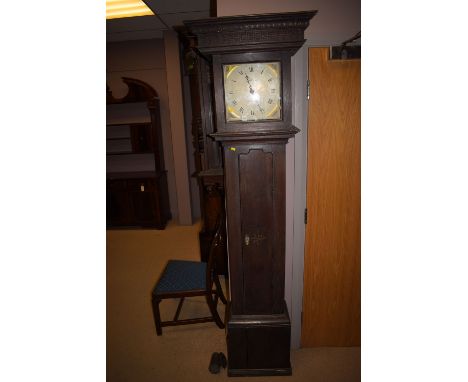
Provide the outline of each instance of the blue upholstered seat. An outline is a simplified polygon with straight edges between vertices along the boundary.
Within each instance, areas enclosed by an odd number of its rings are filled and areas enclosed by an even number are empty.
[[[206,281],[206,270],[207,264],[203,262],[176,260],[170,260],[167,265],[160,279],[154,289],[153,294],[169,293],[182,291],[197,290],[201,290],[205,289]]]
[[[197,261],[175,260],[168,261],[153,290],[151,299],[153,314],[157,335],[162,336],[162,327],[193,324],[214,321],[219,328],[224,328],[225,326],[217,311],[218,298],[224,304],[228,303],[223,293],[219,278],[214,265],[215,261],[217,255],[224,253],[225,232],[224,215],[218,215],[217,228],[210,247],[209,258],[209,264],[213,267],[209,269],[207,263]],[[210,316],[184,319],[179,319],[179,317],[185,298],[204,295],[211,314]],[[166,299],[173,299],[175,298],[180,299],[173,320],[162,321],[159,306],[162,301]]]

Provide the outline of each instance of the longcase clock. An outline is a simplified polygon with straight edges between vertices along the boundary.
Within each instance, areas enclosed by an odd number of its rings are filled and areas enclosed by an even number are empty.
[[[228,240],[230,299],[227,315],[228,376],[266,375],[291,375],[290,338],[291,326],[287,307],[284,300],[285,270],[285,144],[299,130],[292,125],[291,57],[304,43],[304,31],[316,11],[290,13],[225,17],[185,22],[198,39],[198,49],[204,54],[212,57],[214,96],[216,116],[216,133],[211,135],[223,146]]]

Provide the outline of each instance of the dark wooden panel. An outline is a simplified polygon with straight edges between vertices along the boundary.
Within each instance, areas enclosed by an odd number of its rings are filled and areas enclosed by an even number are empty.
[[[329,60],[329,50],[325,48],[309,49],[309,76],[311,83],[311,94],[309,105],[307,195],[308,223],[306,227],[306,244],[305,248],[302,341],[302,346],[360,346],[360,60]]]
[[[285,158],[284,143],[273,142],[266,144],[246,144],[234,143],[225,147],[225,158],[226,174],[240,174],[231,176],[226,175],[226,190],[227,216],[229,235],[236,240],[229,240],[229,257],[231,284],[232,308],[233,314],[279,313],[283,310],[282,303],[284,296],[284,234],[277,234],[285,230]],[[249,244],[246,246],[246,236],[249,236]]]
[[[229,368],[228,373],[230,376],[265,375],[291,375],[291,368],[289,356],[290,340],[290,321],[286,305],[283,299],[282,304],[282,313],[273,315],[229,315],[227,336],[229,363]]]
[[[233,314],[243,314],[243,270],[242,263],[240,211],[239,196],[238,157],[236,151],[230,148],[238,149],[238,147],[224,146],[225,169],[226,211],[227,216],[228,248],[228,254],[230,287],[231,310]]]
[[[128,194],[125,189],[125,187],[119,188],[122,183],[121,184],[108,186],[107,193],[107,225],[112,226],[123,226],[131,224],[133,212],[132,211],[132,207],[128,198]]]
[[[160,224],[159,218],[156,212],[158,209],[157,202],[157,198],[155,192],[132,192],[131,197],[134,213],[134,221],[137,225],[144,226],[154,226]]]
[[[151,124],[138,124],[131,126],[131,131],[132,151],[136,153],[145,153],[153,151],[153,146],[151,130]]]
[[[247,334],[248,352],[248,368],[254,368],[264,369],[271,368],[290,368],[290,355],[289,351],[290,343],[290,326],[273,325],[269,326],[260,326],[246,329]]]
[[[246,332],[244,328],[232,328],[228,330],[227,339],[227,346],[229,362],[229,367],[236,369],[247,369],[247,339]]]
[[[167,180],[167,171],[162,171],[164,172],[160,172],[156,178],[156,183],[158,199],[159,207],[159,219],[160,223],[158,228],[164,229],[167,223],[172,217],[170,209],[168,189]]]
[[[274,234],[272,227],[274,205],[273,204],[273,153],[264,151],[260,149],[254,149],[245,154],[239,154],[239,175],[240,189],[242,254],[244,274],[244,314],[253,314],[270,313],[273,309],[272,282],[273,266],[272,262],[273,258],[272,249]]]

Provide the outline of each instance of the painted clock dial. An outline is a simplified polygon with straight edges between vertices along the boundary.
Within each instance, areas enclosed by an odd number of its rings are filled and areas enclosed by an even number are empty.
[[[226,122],[253,122],[267,120],[281,120],[281,68],[279,62],[260,62],[258,63],[253,63],[233,64],[223,65],[223,69],[225,104],[225,112]]]

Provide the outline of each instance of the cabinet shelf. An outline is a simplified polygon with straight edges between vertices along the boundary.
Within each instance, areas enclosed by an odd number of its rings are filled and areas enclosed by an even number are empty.
[[[120,152],[109,152],[108,151],[107,156],[114,156],[129,155],[146,154],[151,154],[154,152],[150,151],[137,151],[139,152],[131,151],[122,151]]]
[[[112,121],[109,121],[105,124],[108,126],[118,126],[135,125],[139,125],[137,124],[144,125],[149,125],[151,124],[151,120],[146,118],[137,119],[133,118],[128,118],[130,119],[120,119]]]

